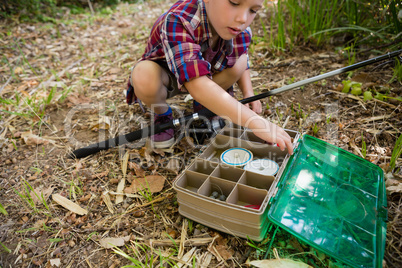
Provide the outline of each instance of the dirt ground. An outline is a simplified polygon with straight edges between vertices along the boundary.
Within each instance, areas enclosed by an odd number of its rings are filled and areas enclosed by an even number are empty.
[[[130,260],[109,248],[109,243],[119,245],[118,249],[141,261],[145,267],[157,267],[163,256],[173,261],[183,260],[190,255],[190,265],[214,267],[233,267],[246,266],[245,261],[259,259],[269,240],[252,248],[247,240],[226,234],[187,220],[178,213],[178,205],[172,185],[175,178],[209,142],[195,145],[193,140],[185,138],[177,142],[173,148],[166,150],[153,150],[143,140],[77,160],[67,157],[72,150],[122,134],[128,133],[148,124],[150,116],[149,112],[143,113],[139,105],[126,106],[124,94],[129,70],[142,54],[149,31],[155,18],[168,8],[170,0],[134,4],[120,4],[116,10],[106,10],[101,14],[72,15],[66,8],[57,24],[0,21],[0,52],[1,56],[0,76],[0,203],[9,214],[0,214],[0,267],[119,267],[130,264]],[[281,126],[320,138],[366,159],[384,169],[387,190],[388,210],[388,223],[384,267],[398,267],[402,266],[401,249],[402,234],[401,213],[401,158],[396,161],[397,172],[391,174],[389,166],[393,148],[402,130],[401,101],[393,99],[363,101],[363,96],[341,93],[342,81],[348,80],[348,74],[342,74],[262,100],[263,115]],[[346,66],[349,60],[333,46],[318,48],[310,46],[296,47],[292,52],[278,53],[261,43],[252,45],[250,53],[252,81],[256,94]],[[402,85],[397,82],[389,83],[393,75],[392,64],[383,62],[354,71],[350,76],[353,81],[362,83],[362,90],[373,88],[392,97],[402,96]],[[301,260],[315,267],[340,267],[339,263],[327,257],[319,258],[308,247],[302,246],[292,238],[281,238],[271,245],[281,257],[297,256],[301,249],[304,253]],[[181,95],[169,100],[177,115],[192,113],[192,101],[186,101],[186,95]],[[135,182],[141,177],[154,178],[150,191],[136,192]],[[255,36],[263,36],[261,26],[256,22],[252,28]],[[377,55],[370,51],[357,57],[356,61],[364,60]],[[236,98],[241,99],[241,95],[236,89]],[[74,202],[67,204],[63,197]],[[150,256],[160,256],[155,261]]]

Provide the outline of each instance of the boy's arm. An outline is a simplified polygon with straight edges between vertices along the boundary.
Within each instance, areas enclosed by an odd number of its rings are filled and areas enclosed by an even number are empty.
[[[219,116],[227,118],[234,123],[251,129],[257,136],[266,141],[273,143],[277,143],[283,151],[287,147],[289,154],[292,154],[293,148],[290,137],[283,129],[276,125],[259,116],[253,111],[233,98],[217,84],[207,77],[206,76],[202,76],[185,83],[185,86],[194,99]]]
[[[241,77],[237,83],[242,92],[244,98],[246,98],[254,96],[254,92],[252,86],[249,68],[248,70],[244,71]],[[251,109],[258,114],[262,112],[262,107],[261,102],[258,100],[251,103]]]

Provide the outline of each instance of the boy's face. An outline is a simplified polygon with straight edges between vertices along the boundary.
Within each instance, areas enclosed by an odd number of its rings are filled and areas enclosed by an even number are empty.
[[[233,39],[235,37],[247,28],[251,23],[255,17],[258,10],[262,8],[263,2],[265,0],[203,0],[205,4],[208,19],[212,28],[213,33],[219,35],[222,39],[227,40]]]

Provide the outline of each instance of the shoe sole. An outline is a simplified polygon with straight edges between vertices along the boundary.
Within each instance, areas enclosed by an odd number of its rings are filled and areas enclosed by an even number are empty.
[[[173,138],[170,139],[166,141],[158,142],[151,141],[153,140],[150,141],[153,148],[162,149],[170,148],[175,142],[175,139]]]

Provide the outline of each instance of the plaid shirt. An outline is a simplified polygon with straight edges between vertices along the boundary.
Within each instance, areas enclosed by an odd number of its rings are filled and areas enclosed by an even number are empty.
[[[226,68],[232,67],[240,56],[247,52],[249,46],[251,41],[251,29],[248,28],[233,39],[225,41],[221,39],[217,46],[217,50],[213,51],[211,47],[212,43],[212,35],[208,21],[205,6],[202,0],[180,0],[173,5],[166,13],[162,14],[155,23],[151,31],[147,46],[141,60],[166,60],[168,66],[177,79],[179,89],[185,83],[194,78],[206,75],[211,77],[214,73],[219,72]]]

